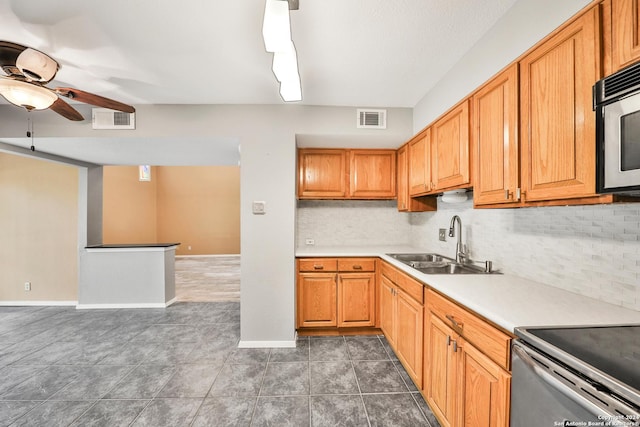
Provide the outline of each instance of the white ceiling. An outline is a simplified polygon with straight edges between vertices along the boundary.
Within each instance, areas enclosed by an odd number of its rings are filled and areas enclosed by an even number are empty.
[[[131,104],[280,104],[277,83],[271,71],[271,55],[265,52],[261,34],[264,0],[115,0],[103,1],[69,0],[0,0],[0,39],[38,48],[58,61],[63,66],[50,86],[71,86]],[[516,0],[300,0],[299,10],[291,12],[292,36],[297,49],[303,96],[302,104],[312,105],[384,107],[414,107],[424,94],[452,67]]]

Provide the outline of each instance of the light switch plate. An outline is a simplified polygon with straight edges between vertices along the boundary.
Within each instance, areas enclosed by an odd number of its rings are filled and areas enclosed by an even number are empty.
[[[446,241],[446,231],[448,230],[440,228],[439,231],[439,240],[442,241]]]
[[[266,202],[264,201],[253,201],[252,206],[252,210],[253,214],[258,215],[262,215],[266,214]]]

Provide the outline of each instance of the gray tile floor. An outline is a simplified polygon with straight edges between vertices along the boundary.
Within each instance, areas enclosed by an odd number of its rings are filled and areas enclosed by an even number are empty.
[[[437,422],[383,338],[378,336],[352,337],[300,338],[296,349],[238,349],[239,331],[239,302],[176,303],[167,309],[80,310],[57,307],[0,307],[0,426],[294,426],[437,426]]]

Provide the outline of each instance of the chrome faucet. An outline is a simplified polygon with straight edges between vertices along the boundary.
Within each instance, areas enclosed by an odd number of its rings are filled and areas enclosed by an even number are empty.
[[[458,215],[454,215],[451,220],[449,230],[449,237],[456,237],[455,230],[455,223],[458,222],[458,230],[456,248],[456,263],[464,263],[466,255],[462,241],[462,225],[460,217]]]

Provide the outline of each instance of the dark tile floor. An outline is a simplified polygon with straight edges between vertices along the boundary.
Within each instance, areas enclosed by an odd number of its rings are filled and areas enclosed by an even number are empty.
[[[296,349],[238,349],[239,331],[239,304],[235,302],[210,303],[177,303],[166,309],[79,310],[59,307],[0,307],[0,426],[237,426],[438,426],[433,416],[382,336],[355,337],[300,338]]]

